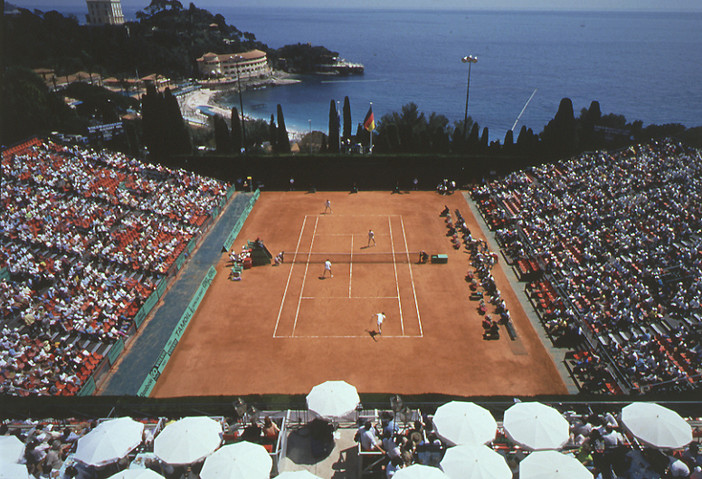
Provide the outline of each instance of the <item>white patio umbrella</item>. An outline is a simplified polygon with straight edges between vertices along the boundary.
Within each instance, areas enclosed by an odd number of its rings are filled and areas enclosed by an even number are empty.
[[[28,471],[26,465],[13,463],[0,463],[0,479],[28,479],[29,477]]]
[[[326,381],[324,383],[314,386],[306,398],[308,408],[311,412],[320,417],[329,419],[340,418],[347,416],[352,413],[360,402],[356,388],[344,381]]]
[[[269,479],[272,467],[272,460],[268,452],[263,446],[249,442],[245,441],[222,447],[206,458],[200,475],[201,479]]]
[[[25,447],[24,443],[15,436],[0,436],[0,463],[18,463],[24,454]]]
[[[100,467],[116,461],[124,457],[141,443],[143,435],[144,425],[128,417],[123,417],[105,421],[99,424],[87,434],[78,440],[75,458],[85,464]]]
[[[475,445],[486,444],[494,439],[497,431],[497,425],[491,413],[486,409],[471,402],[452,401],[437,408],[433,421],[438,436],[450,446],[458,444],[470,444]]]
[[[448,477],[452,479],[511,479],[513,475],[511,470],[501,455],[485,445],[458,445],[447,450],[440,464],[441,468]]]
[[[662,449],[675,449],[684,447],[692,441],[692,428],[679,414],[672,410],[654,403],[642,402],[637,402],[626,406],[622,409],[621,418],[623,425],[639,440],[649,446]]]
[[[164,476],[161,475],[152,470],[148,469],[127,469],[109,477],[108,479],[164,479]]]
[[[535,450],[553,450],[562,448],[569,439],[569,423],[556,409],[537,402],[521,402],[515,404],[505,411],[503,421],[503,426],[509,438],[513,441],[528,449]]]
[[[537,451],[530,454],[519,463],[519,479],[593,479],[593,474],[573,456],[566,455],[556,451]]]
[[[304,470],[298,471],[287,471],[283,472],[276,477],[276,479],[321,479],[320,477],[313,474],[308,471]]]
[[[441,469],[435,467],[417,464],[415,464],[408,467],[398,470],[393,477],[393,479],[450,479]]]
[[[186,465],[200,461],[213,452],[220,446],[222,438],[222,424],[208,417],[185,417],[165,427],[154,440],[154,452],[158,458],[169,464],[176,465]]]

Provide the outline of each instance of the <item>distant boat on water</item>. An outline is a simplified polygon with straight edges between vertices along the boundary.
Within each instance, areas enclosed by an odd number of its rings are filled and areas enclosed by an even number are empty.
[[[333,58],[331,63],[321,64],[315,65],[315,73],[327,75],[359,75],[364,73],[364,65],[359,63],[351,63],[344,59]]]

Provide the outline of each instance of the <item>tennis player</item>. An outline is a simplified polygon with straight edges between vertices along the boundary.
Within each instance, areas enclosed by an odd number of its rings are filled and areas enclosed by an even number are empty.
[[[331,203],[329,199],[327,199],[325,203],[325,208],[324,213],[327,213],[327,210],[329,213],[333,213],[331,206]]]
[[[378,330],[378,334],[382,336],[382,325],[386,317],[384,312],[382,312],[376,314],[376,319]]]
[[[368,237],[368,246],[370,246],[372,241],[373,245],[376,245],[376,241],[374,237],[374,233],[371,228],[370,230],[369,228]]]
[[[332,264],[330,260],[328,259],[327,259],[324,264],[324,268],[322,278],[325,278],[327,272],[329,272],[330,277],[333,278],[332,269]]]

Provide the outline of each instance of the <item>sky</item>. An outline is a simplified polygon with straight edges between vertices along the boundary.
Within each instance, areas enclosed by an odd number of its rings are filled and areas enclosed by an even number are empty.
[[[312,8],[397,9],[462,10],[508,10],[581,11],[648,11],[671,12],[702,12],[702,0],[696,0],[355,0],[351,2],[347,0],[192,0],[199,7],[213,10],[220,6],[267,7]],[[85,5],[84,0],[6,0],[16,5],[27,8],[37,8],[43,10],[55,9],[59,11],[68,5]],[[122,0],[123,7],[142,8],[149,4],[151,0]],[[186,7],[191,0],[180,0]]]

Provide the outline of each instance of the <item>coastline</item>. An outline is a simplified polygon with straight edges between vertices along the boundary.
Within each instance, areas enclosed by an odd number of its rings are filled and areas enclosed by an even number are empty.
[[[203,113],[203,109],[215,115],[219,115],[229,122],[231,114],[231,109],[223,105],[220,100],[225,95],[237,91],[237,84],[230,84],[226,87],[216,89],[209,87],[204,87],[185,93],[178,98],[183,118],[189,123],[200,126],[207,126],[210,115]],[[302,81],[282,72],[276,72],[273,76],[263,81],[245,81],[245,88],[258,87],[269,87],[299,83]],[[289,137],[293,141],[299,141],[308,132],[292,129],[286,125]],[[250,115],[244,115],[245,120],[260,120],[267,121],[269,119]]]

